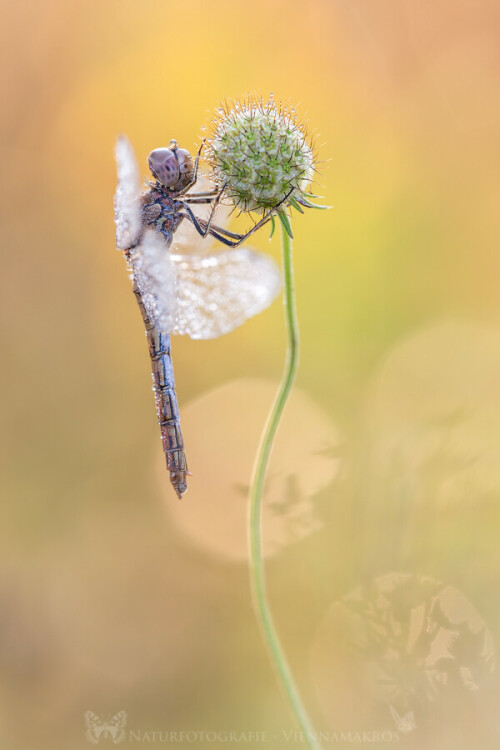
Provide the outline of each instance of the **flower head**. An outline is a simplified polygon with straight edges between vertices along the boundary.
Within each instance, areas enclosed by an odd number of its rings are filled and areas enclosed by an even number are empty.
[[[293,110],[277,105],[271,95],[267,102],[253,98],[221,107],[213,120],[211,136],[207,140],[207,158],[217,183],[225,188],[225,193],[239,210],[264,212],[271,210],[278,205],[296,205],[297,201],[303,205],[308,203],[305,192],[312,180],[314,171],[314,154],[306,133],[299,123]]]

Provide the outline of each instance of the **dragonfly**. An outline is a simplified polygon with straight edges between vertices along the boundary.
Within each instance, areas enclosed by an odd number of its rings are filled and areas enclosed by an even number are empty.
[[[126,136],[120,136],[116,143],[117,185],[114,204],[117,248],[123,251],[130,273],[133,289],[144,323],[151,361],[157,414],[170,482],[180,500],[187,489],[188,468],[180,420],[171,355],[171,334],[186,334],[195,339],[211,339],[227,334],[268,307],[279,293],[281,285],[280,273],[271,256],[239,246],[255,231],[269,221],[279,204],[268,212],[245,234],[230,232],[213,221],[221,202],[224,188],[209,183],[209,189],[192,193],[198,179],[198,166],[203,142],[194,161],[188,150],[180,148],[173,139],[168,148],[154,149],[147,159],[153,180],[146,183],[146,189],[141,192],[138,166],[132,146]],[[217,252],[202,251],[208,236],[231,248]],[[198,203],[210,210],[207,218],[198,218],[191,207]],[[181,227],[182,222],[192,225],[198,242]]]

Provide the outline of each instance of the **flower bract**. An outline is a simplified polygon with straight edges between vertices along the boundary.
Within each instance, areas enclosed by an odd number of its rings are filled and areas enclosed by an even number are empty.
[[[217,112],[213,122],[211,135],[207,140],[207,158],[217,183],[236,207],[243,211],[269,211],[281,204],[283,208],[307,200],[305,192],[312,180],[314,171],[314,154],[306,133],[291,109],[277,105],[271,96],[267,102],[252,98],[221,107]]]

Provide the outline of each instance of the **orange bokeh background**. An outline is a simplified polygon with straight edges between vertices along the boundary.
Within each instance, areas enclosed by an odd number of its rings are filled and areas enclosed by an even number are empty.
[[[259,424],[281,372],[285,344],[282,306],[278,303],[231,334],[213,341],[174,340],[176,381],[195,460],[192,496],[178,504],[163,470],[142,326],[121,256],[114,248],[112,198],[115,187],[114,140],[120,131],[129,135],[144,171],[147,152],[173,139],[193,150],[219,101],[253,92],[294,104],[319,144],[318,191],[333,210],[293,218],[301,358],[297,389],[271,471],[268,575],[270,597],[283,641],[315,726],[332,738],[334,732],[386,731],[403,747],[434,750],[499,747],[498,675],[477,644],[478,633],[494,652],[498,643],[498,533],[500,493],[499,287],[500,113],[500,6],[492,0],[471,3],[382,0],[189,1],[88,0],[4,3],[1,7],[3,113],[0,134],[2,157],[2,347],[3,441],[0,600],[1,747],[86,749],[84,713],[128,715],[127,731],[245,731],[244,747],[261,747],[251,732],[265,732],[272,750],[301,745],[267,659],[251,609],[244,547],[246,488]],[[351,616],[332,617],[361,586],[367,611],[391,619],[390,637],[399,642],[368,648],[366,632]],[[396,588],[380,603],[379,582],[413,580],[412,599]],[[279,241],[263,231],[250,243],[279,260]],[[202,735],[188,744],[196,748],[232,746],[221,735],[213,741]],[[184,747],[159,736],[132,740],[149,747]],[[391,694],[373,687],[391,669]],[[415,647],[431,630],[432,657]],[[453,591],[455,606],[439,609],[443,591]]]

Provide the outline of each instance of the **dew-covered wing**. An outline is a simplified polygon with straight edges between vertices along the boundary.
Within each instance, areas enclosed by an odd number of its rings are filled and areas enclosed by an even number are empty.
[[[192,339],[206,339],[215,338],[230,332],[269,306],[279,292],[281,284],[279,271],[275,263],[269,256],[243,247],[212,255],[199,256],[172,254],[171,259],[177,278],[177,317],[173,333],[189,335]]]
[[[154,325],[162,332],[169,332],[173,330],[176,319],[176,283],[175,270],[170,251],[162,235],[152,229],[146,229],[139,245],[135,247],[130,257],[130,263],[133,275],[141,295],[142,300],[149,318]]]
[[[123,135],[117,139],[115,153],[117,168],[117,187],[114,200],[116,231],[116,244],[119,249],[124,250],[131,248],[135,245],[139,237],[141,229],[140,198],[139,178],[138,169],[133,149],[128,139]]]

